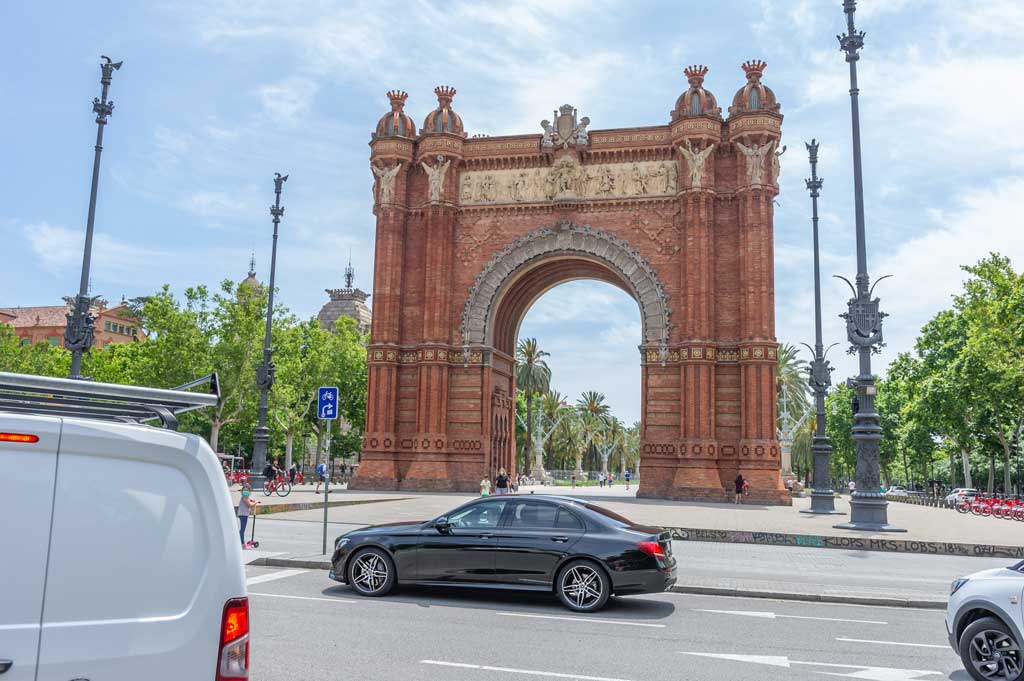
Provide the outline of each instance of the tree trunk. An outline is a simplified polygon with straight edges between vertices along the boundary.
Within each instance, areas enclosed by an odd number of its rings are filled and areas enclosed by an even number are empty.
[[[219,432],[221,428],[221,424],[217,421],[211,421],[211,428],[209,444],[214,452],[218,452]]]
[[[294,436],[294,432],[290,431],[286,433],[286,452],[285,469],[287,470],[291,468]]]
[[[987,491],[989,495],[993,494],[995,482],[995,455],[993,452],[989,452],[989,463],[987,487]]]
[[[533,441],[532,435],[533,433],[533,411],[532,407],[533,401],[533,396],[532,391],[526,391],[527,415],[527,427],[525,449],[525,461],[527,466],[531,466],[532,462],[531,453],[532,455]]]
[[[973,484],[970,465],[970,456],[968,450],[965,448],[961,448],[961,454],[964,478],[964,488],[972,488]]]
[[[318,428],[314,430],[316,437],[316,447],[314,467],[319,465],[321,461],[321,454],[323,450],[323,446],[324,434],[322,429]]]
[[[998,439],[1003,449],[1003,487],[1004,493],[1009,494],[1013,491],[1011,476],[1011,451],[1010,442],[1001,431],[998,435]]]

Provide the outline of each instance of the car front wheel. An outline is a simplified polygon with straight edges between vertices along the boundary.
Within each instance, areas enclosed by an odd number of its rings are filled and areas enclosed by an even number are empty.
[[[995,618],[988,617],[977,620],[969,625],[962,634],[959,643],[959,653],[965,668],[972,678],[978,681],[1019,681],[1024,678],[1024,661],[1022,657],[1021,642],[1017,641],[1010,629],[1001,621]]]
[[[360,595],[369,596],[384,596],[394,588],[396,577],[394,565],[387,553],[380,549],[370,548],[359,552],[350,559],[348,567],[348,582]]]
[[[584,560],[575,560],[566,565],[559,574],[556,584],[556,592],[563,605],[576,612],[593,612],[602,608],[606,603],[610,595],[611,587],[610,581],[604,571],[594,563]]]

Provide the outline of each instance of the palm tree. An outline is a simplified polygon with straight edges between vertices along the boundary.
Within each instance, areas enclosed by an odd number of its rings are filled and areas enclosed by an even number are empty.
[[[791,413],[800,415],[809,408],[808,387],[808,363],[798,357],[799,350],[791,344],[784,343],[779,346],[778,352],[777,375],[777,396],[780,402],[786,403]]]
[[[620,477],[624,475],[625,469],[634,470],[639,460],[640,446],[640,423],[636,422],[625,430],[624,442],[624,446],[620,463]]]
[[[519,340],[516,352],[516,379],[519,389],[523,391],[527,404],[527,424],[526,455],[525,460],[529,463],[532,450],[533,424],[533,396],[548,391],[551,375],[551,371],[543,358],[551,355],[539,349],[536,338],[528,338]],[[541,452],[534,464],[534,470],[542,469]]]
[[[611,416],[608,421],[607,429],[603,432],[602,461],[602,471],[607,473],[609,469],[609,462],[617,452],[621,454],[625,445],[625,430],[622,423],[617,417]]]
[[[550,390],[542,395],[539,407],[540,414],[549,428],[560,419],[564,417],[564,411],[567,405],[564,398],[558,390]],[[553,455],[554,443],[554,434],[552,432],[544,444],[546,464],[546,468],[554,468]]]
[[[584,439],[588,455],[601,440],[602,434],[609,421],[610,407],[604,403],[605,397],[602,393],[595,391],[585,391],[577,401],[577,409],[581,416]],[[577,459],[577,470],[581,470],[580,463]]]

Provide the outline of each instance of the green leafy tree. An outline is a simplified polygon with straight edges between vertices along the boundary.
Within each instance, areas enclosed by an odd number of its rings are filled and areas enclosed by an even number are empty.
[[[778,349],[777,372],[776,376],[777,388],[777,397],[780,404],[785,403],[792,414],[802,414],[809,408],[808,383],[808,363],[799,357],[800,350],[791,344],[781,343]]]

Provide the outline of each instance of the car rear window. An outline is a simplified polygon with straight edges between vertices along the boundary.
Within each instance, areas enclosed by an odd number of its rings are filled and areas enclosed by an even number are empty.
[[[634,525],[635,523],[620,515],[614,512],[596,505],[588,504],[582,504],[584,508],[596,513],[614,522],[624,526]]]

